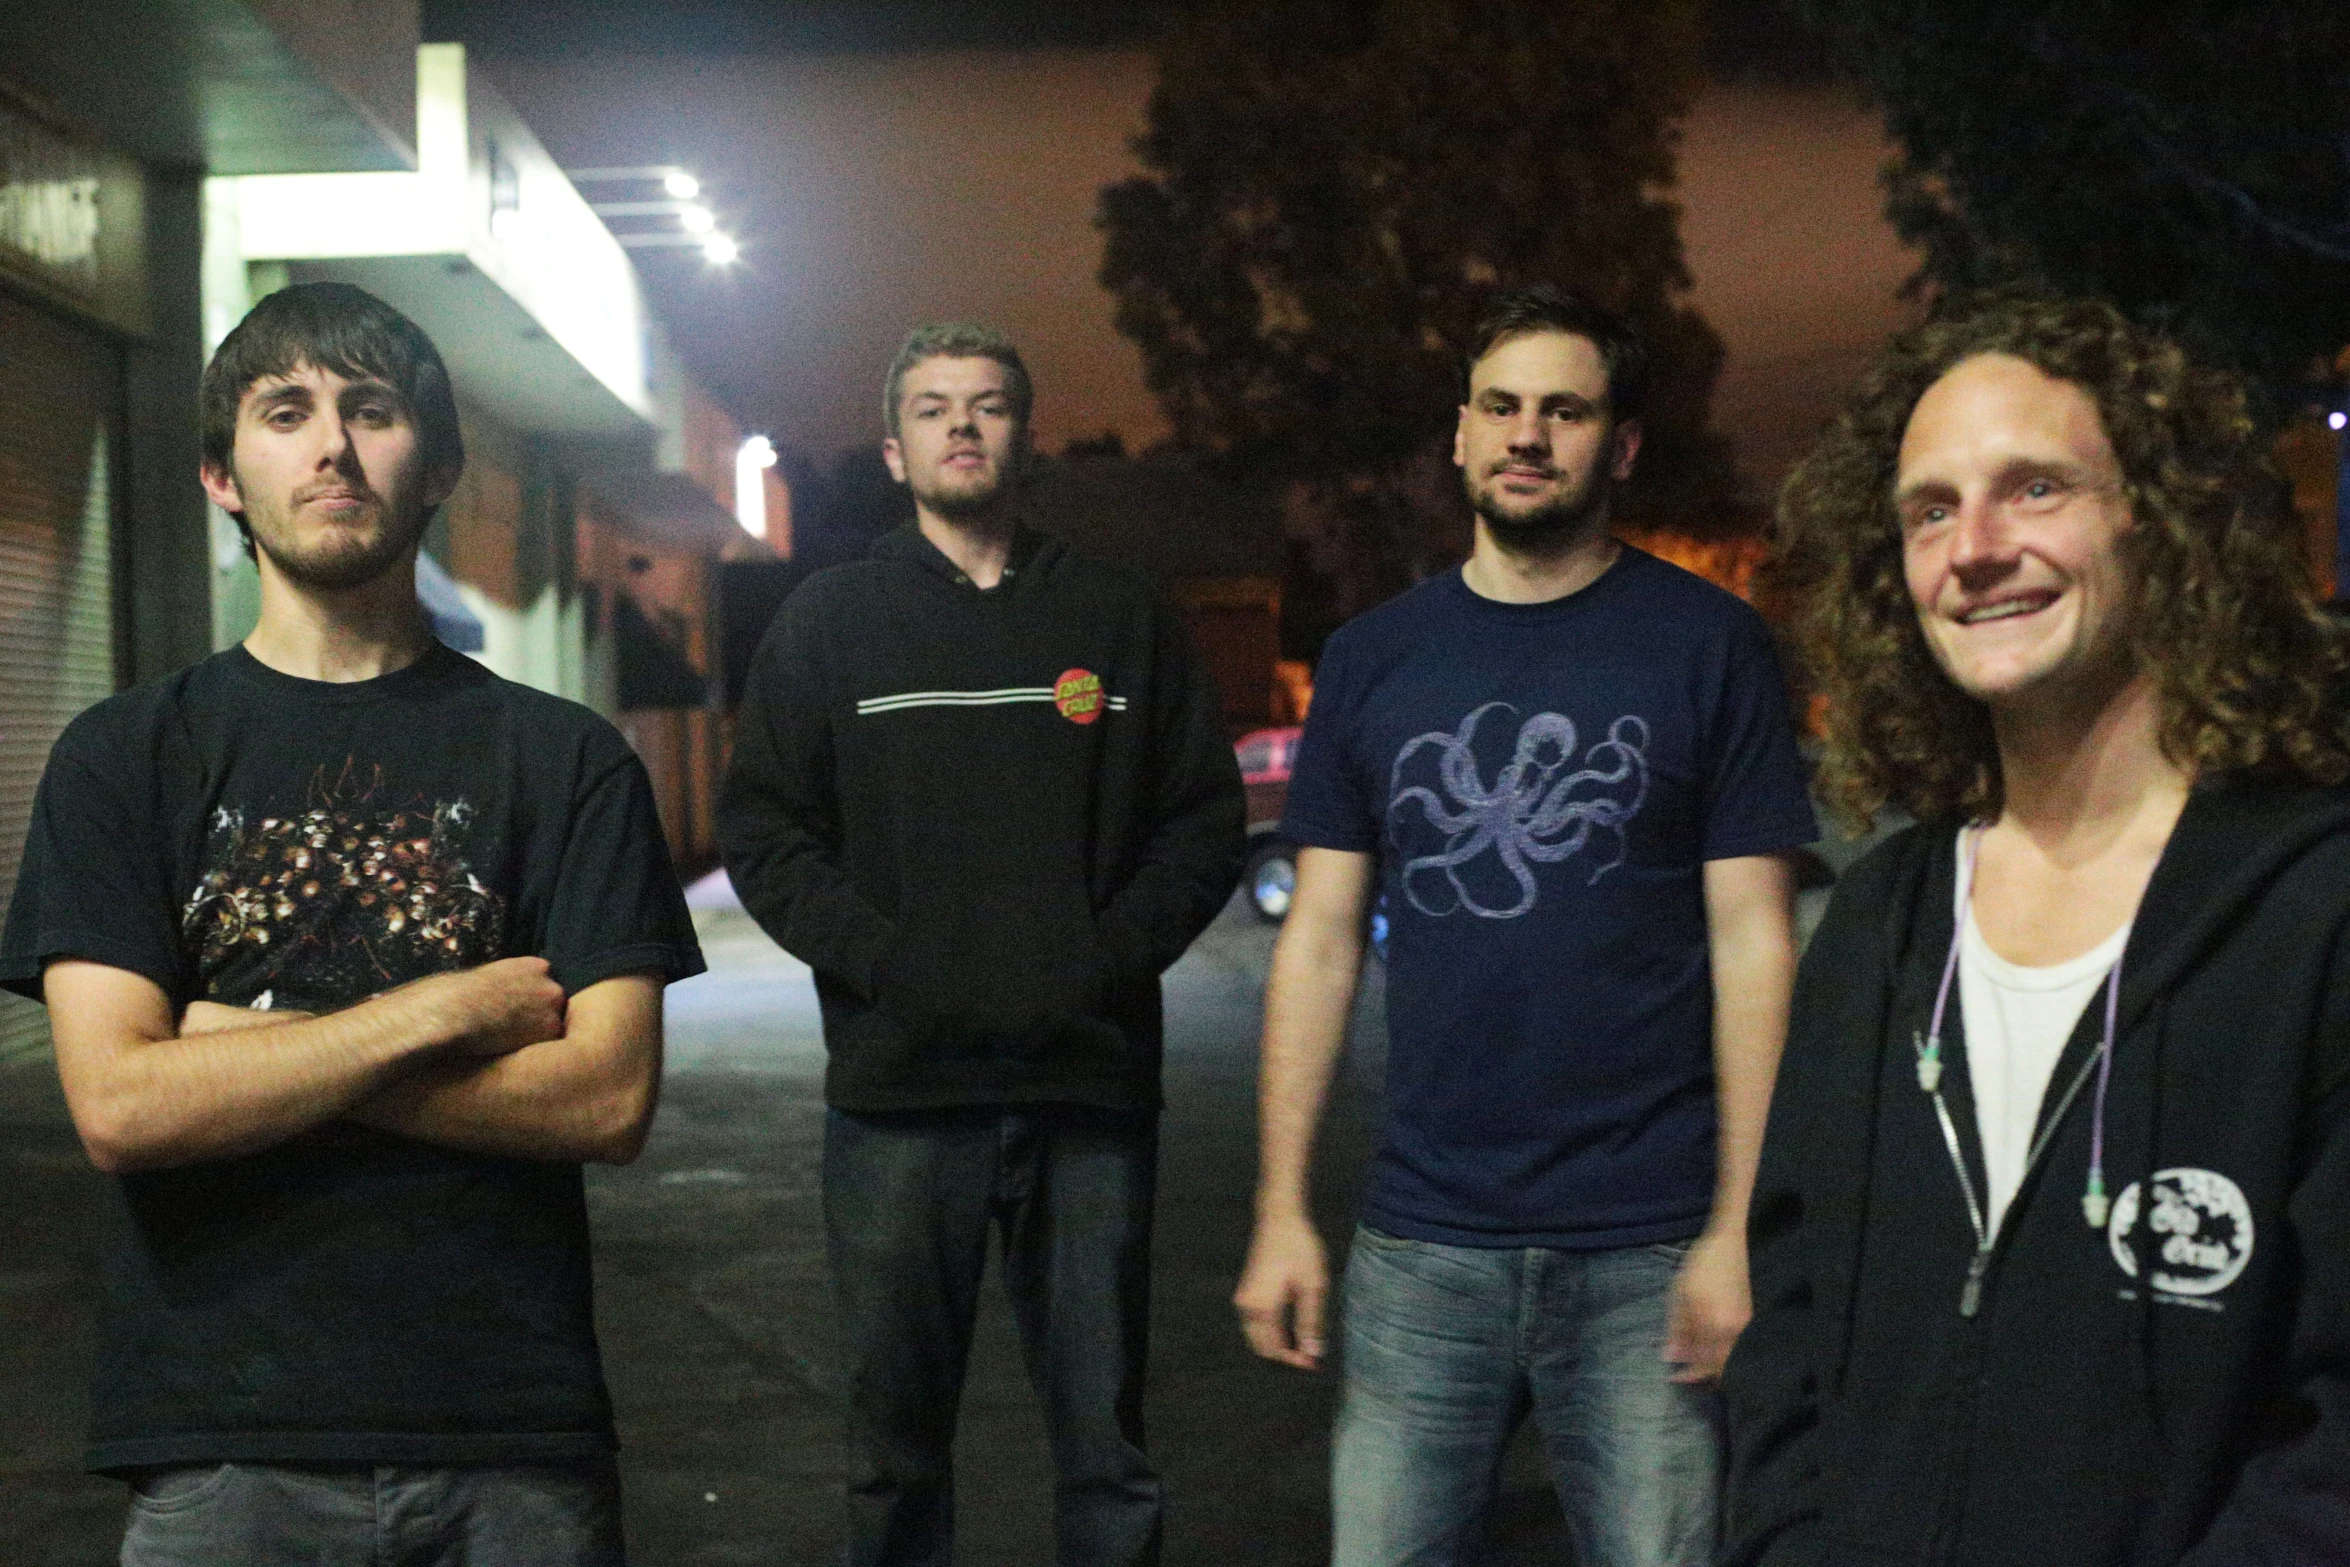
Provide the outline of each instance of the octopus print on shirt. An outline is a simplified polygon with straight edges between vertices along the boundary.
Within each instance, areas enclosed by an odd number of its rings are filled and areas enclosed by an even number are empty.
[[[1650,728],[1639,716],[1619,716],[1574,769],[1579,738],[1574,720],[1554,712],[1537,713],[1520,725],[1512,753],[1487,786],[1476,750],[1478,726],[1491,712],[1513,717],[1516,710],[1504,702],[1488,702],[1471,711],[1455,730],[1426,732],[1409,740],[1394,760],[1387,818],[1388,838],[1404,861],[1397,877],[1405,896],[1418,912],[1436,917],[1462,910],[1490,919],[1522,916],[1539,901],[1533,865],[1559,863],[1592,847],[1591,884],[1622,863],[1627,850],[1626,830],[1645,800],[1649,784],[1646,755]],[[1479,860],[1489,853],[1516,890],[1509,902],[1483,902],[1473,880]],[[1432,836],[1442,836],[1440,846],[1419,847]],[[1416,776],[1429,776],[1428,783],[1406,783]]]

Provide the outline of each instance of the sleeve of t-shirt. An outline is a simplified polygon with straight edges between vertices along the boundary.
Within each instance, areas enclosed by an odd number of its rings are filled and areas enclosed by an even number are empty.
[[[1807,770],[1799,753],[1780,666],[1767,631],[1759,617],[1748,610],[1735,617],[1713,728],[1703,857],[1709,860],[1768,853],[1813,843],[1820,834],[1809,797]]]
[[[84,959],[139,974],[153,981],[176,1003],[185,999],[177,916],[184,890],[171,885],[172,860],[161,848],[158,793],[150,755],[110,745],[100,724],[87,717],[70,727],[54,748],[37,791],[0,949],[0,987],[41,1001],[43,965],[58,958]]]
[[[1353,720],[1360,706],[1348,652],[1352,642],[1342,631],[1329,639],[1318,669],[1314,696],[1300,743],[1296,749],[1279,832],[1282,838],[1297,845],[1374,853],[1380,841],[1381,817],[1370,801],[1369,784],[1358,762]]]
[[[594,768],[571,809],[571,824],[551,898],[544,951],[554,979],[572,994],[603,979],[634,972],[656,972],[667,982],[698,974],[706,968],[663,837],[649,780],[637,756],[613,734],[610,755]]]

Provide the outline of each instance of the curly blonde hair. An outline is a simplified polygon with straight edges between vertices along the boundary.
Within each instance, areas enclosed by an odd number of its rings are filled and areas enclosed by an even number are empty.
[[[1843,815],[1864,822],[1889,802],[1922,820],[1989,820],[2003,804],[2000,764],[1988,708],[1951,682],[1929,650],[1905,581],[1901,533],[1893,501],[1899,446],[1921,396],[1960,361],[1988,353],[2014,356],[2090,395],[2116,456],[2134,524],[2120,542],[2131,581],[2134,655],[2156,674],[2164,752],[2199,778],[2236,769],[2335,784],[2350,775],[2350,726],[2345,723],[2346,634],[2314,600],[2300,549],[2299,526],[2237,378],[2191,362],[2178,344],[2099,301],[2007,296],[1979,300],[1896,338],[1780,492],[1775,568],[1799,600],[1798,637],[1825,702],[1821,793]]]

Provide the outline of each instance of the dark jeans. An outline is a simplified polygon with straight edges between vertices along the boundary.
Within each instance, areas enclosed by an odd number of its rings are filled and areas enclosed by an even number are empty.
[[[447,1468],[378,1466],[292,1467],[246,1464],[195,1465],[151,1471],[137,1480],[120,1560],[124,1567],[620,1567],[624,1559],[617,1472],[610,1460],[570,1465],[471,1466]]]
[[[828,1114],[822,1179],[828,1251],[849,1383],[848,1561],[852,1567],[949,1567],[953,1517],[951,1448],[990,1230],[1001,1232],[1003,1276],[1053,1451],[1057,1558],[1062,1567],[1125,1567],[1159,1560],[1161,1484],[1143,1449],[1142,1400],[1147,1349],[1149,1261],[1157,1118],[1060,1106],[894,1116]]]

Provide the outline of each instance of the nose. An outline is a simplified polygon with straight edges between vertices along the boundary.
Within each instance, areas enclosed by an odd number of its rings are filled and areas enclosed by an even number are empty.
[[[331,407],[324,410],[310,423],[317,442],[316,466],[321,471],[342,469],[351,462],[354,450],[348,427],[340,411]]]
[[[1548,426],[1538,408],[1523,407],[1510,416],[1505,433],[1507,448],[1513,455],[1544,455],[1549,449]]]
[[[1949,545],[1950,568],[1964,579],[1999,572],[2014,562],[2013,543],[1999,507],[1983,497],[1973,497],[1961,503],[1952,524]]]

